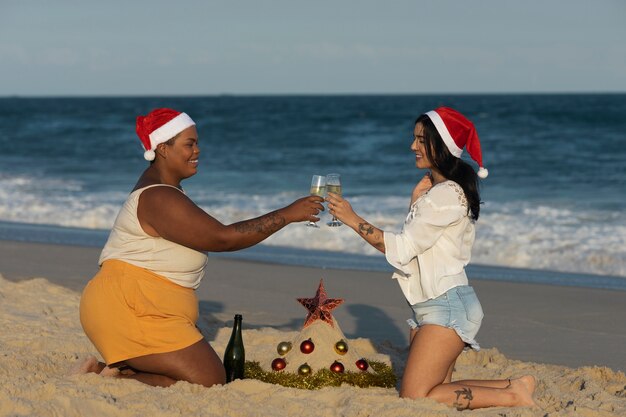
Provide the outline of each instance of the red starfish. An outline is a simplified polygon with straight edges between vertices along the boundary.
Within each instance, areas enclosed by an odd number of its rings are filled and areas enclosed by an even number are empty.
[[[327,294],[323,285],[323,279],[321,279],[314,298],[300,298],[296,299],[308,310],[308,313],[303,327],[303,329],[317,320],[321,320],[327,323],[332,327],[334,327],[331,311],[345,301],[342,299],[335,299],[327,298]]]

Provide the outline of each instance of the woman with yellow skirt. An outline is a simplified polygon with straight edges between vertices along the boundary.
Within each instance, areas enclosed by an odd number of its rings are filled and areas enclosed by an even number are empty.
[[[185,194],[181,186],[181,181],[194,175],[198,168],[199,142],[195,123],[187,114],[162,107],[136,119],[136,130],[145,150],[144,157],[151,163],[143,173],[117,216],[112,231],[99,259],[100,270],[83,291],[80,306],[80,320],[85,332],[104,359],[104,363],[91,356],[79,365],[79,371],[138,380],[154,386],[168,386],[180,380],[207,386],[225,383],[225,373],[221,360],[197,328],[198,306],[195,290],[200,284],[207,264],[207,252],[233,251],[253,246],[292,222],[319,221],[317,214],[323,209],[321,197],[309,196],[297,200],[288,206],[256,218],[228,225],[224,225],[193,203]]]

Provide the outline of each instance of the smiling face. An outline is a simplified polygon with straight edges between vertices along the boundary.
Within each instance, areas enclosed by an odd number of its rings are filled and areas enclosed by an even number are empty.
[[[424,132],[424,127],[422,123],[416,123],[414,130],[414,140],[411,146],[411,150],[415,153],[416,157],[416,167],[422,169],[430,169],[434,167],[428,157],[426,150]]]
[[[170,172],[182,179],[190,177],[197,173],[198,162],[198,158],[200,151],[198,145],[198,134],[195,126],[191,126],[180,133],[174,138],[173,143],[168,142],[160,145],[159,153],[162,157],[165,164]]]

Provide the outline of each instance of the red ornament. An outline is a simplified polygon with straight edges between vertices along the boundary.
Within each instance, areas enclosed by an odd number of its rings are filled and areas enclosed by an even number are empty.
[[[355,362],[355,363],[357,367],[358,368],[362,371],[366,371],[368,369],[369,365],[367,361],[363,358],[360,359]]]
[[[274,371],[279,371],[283,370],[286,366],[286,361],[282,358],[277,358],[273,360],[271,366]]]
[[[337,361],[336,361],[330,366],[330,370],[335,373],[343,373],[344,371],[344,365],[341,363]]]
[[[300,346],[301,353],[308,354],[312,353],[315,348],[315,346],[311,339],[309,338],[301,343]]]

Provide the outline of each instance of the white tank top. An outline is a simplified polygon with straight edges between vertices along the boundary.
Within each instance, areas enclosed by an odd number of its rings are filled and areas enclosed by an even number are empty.
[[[151,271],[164,277],[181,286],[196,289],[201,282],[208,259],[207,254],[170,241],[160,237],[154,237],[147,234],[141,226],[137,216],[138,201],[141,194],[144,190],[156,186],[168,186],[183,192],[175,187],[164,184],[154,184],[132,192],[122,207],[116,219],[112,230],[99,258],[99,265],[110,259],[117,259]]]

